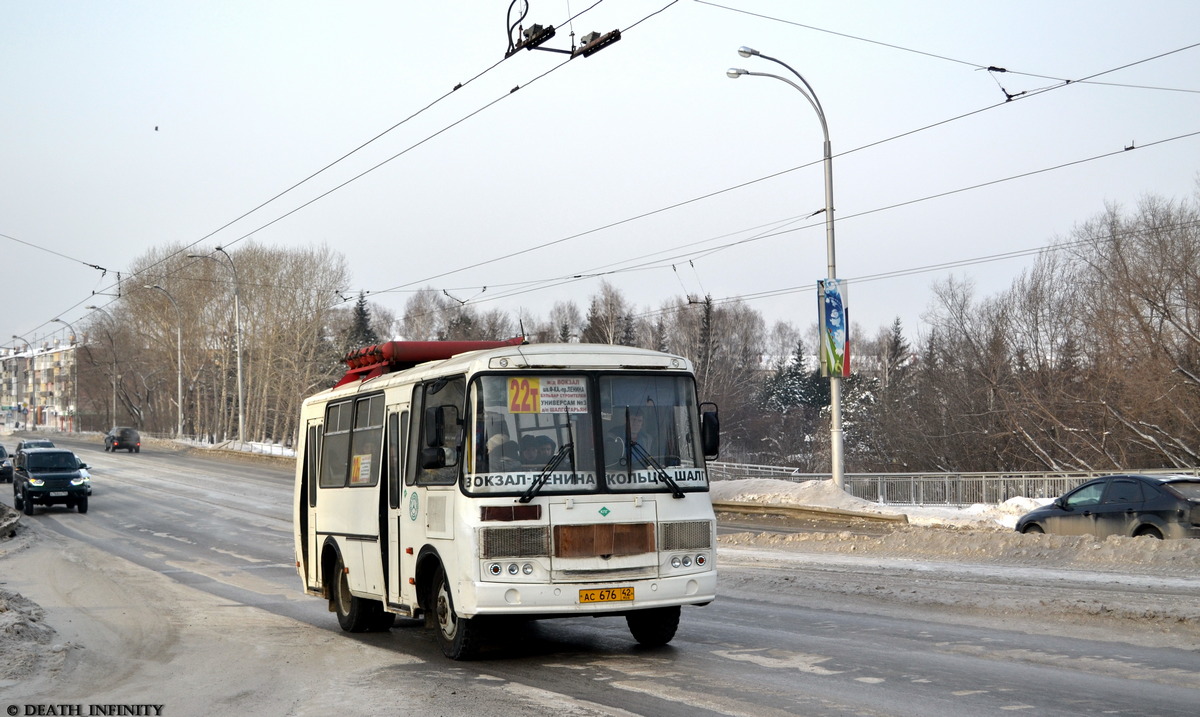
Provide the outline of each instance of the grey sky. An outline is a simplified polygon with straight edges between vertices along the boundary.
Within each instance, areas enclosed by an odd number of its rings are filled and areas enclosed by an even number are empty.
[[[556,299],[584,303],[603,275],[647,312],[685,292],[722,299],[800,287],[800,291],[750,301],[769,321],[815,322],[814,282],[826,273],[822,216],[803,219],[824,206],[819,120],[796,90],[768,77],[726,78],[727,67],[786,74],[777,64],[736,55],[744,44],[789,63],[811,83],[825,108],[833,143],[838,275],[847,280],[850,319],[870,334],[899,315],[914,336],[933,282],[951,273],[974,281],[983,296],[1004,289],[1033,259],[1026,257],[870,281],[856,279],[1041,247],[1114,202],[1129,207],[1147,193],[1179,198],[1194,193],[1200,145],[1200,131],[1200,47],[1177,51],[1200,42],[1200,3],[1183,0],[1138,2],[865,2],[605,0],[598,3],[533,0],[525,23],[557,26],[549,47],[569,48],[571,34],[621,29],[623,39],[589,58],[523,50],[504,62],[508,2],[55,2],[5,0],[0,7],[0,239],[6,288],[0,344],[66,336],[55,316],[77,324],[138,255],[166,241],[235,250],[248,239],[272,246],[328,245],[347,255],[357,291],[400,313],[410,290],[429,285],[489,308],[545,314]],[[244,219],[234,220],[394,126],[358,152]],[[540,245],[550,245],[500,262],[488,260]],[[959,190],[1028,173],[1036,174],[967,191]],[[557,286],[547,279],[589,276]]]

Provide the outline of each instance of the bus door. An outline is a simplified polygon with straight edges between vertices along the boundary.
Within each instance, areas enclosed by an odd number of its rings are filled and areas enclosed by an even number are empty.
[[[432,546],[450,576],[459,568],[459,559],[453,550],[455,498],[464,442],[464,409],[465,377],[457,376],[431,380],[413,387],[408,434],[402,467],[403,476],[400,503],[395,510],[395,520],[402,525],[399,558],[401,602],[415,607],[418,601],[416,585],[408,583],[416,574],[416,563],[423,548]]]
[[[386,444],[387,458],[385,475],[387,499],[385,534],[383,538],[386,546],[387,603],[394,608],[408,607],[410,612],[415,609],[415,603],[403,595],[408,576],[415,575],[415,556],[405,554],[404,526],[409,519],[408,493],[403,478],[409,419],[407,406],[389,406],[386,422]]]
[[[304,527],[302,560],[304,564],[306,586],[319,588],[321,584],[320,567],[320,547],[318,543],[317,511],[318,481],[320,461],[321,437],[323,433],[323,419],[314,419],[309,421],[306,431],[304,458],[305,462],[304,469],[306,504],[299,507],[300,511],[307,517]]]

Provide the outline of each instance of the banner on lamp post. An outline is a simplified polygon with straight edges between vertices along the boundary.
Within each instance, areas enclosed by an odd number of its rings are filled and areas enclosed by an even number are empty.
[[[820,342],[820,356],[822,377],[835,376],[848,377],[850,373],[850,347],[848,318],[844,300],[845,283],[836,279],[828,278],[817,282],[818,291]]]

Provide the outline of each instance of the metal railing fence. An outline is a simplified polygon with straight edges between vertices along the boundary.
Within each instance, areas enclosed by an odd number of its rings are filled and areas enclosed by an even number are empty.
[[[1015,497],[1054,498],[1095,477],[1120,473],[1200,475],[1200,468],[1179,469],[1142,469],[1064,472],[972,472],[950,473],[845,473],[845,488],[848,494],[871,502],[901,505],[944,505],[960,507],[976,504],[999,504]],[[800,473],[799,469],[774,466],[710,462],[708,466],[711,480],[770,478],[796,482],[831,479],[829,473]]]

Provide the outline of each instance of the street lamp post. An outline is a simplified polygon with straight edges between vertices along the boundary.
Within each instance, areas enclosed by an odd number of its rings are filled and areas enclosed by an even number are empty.
[[[33,416],[33,425],[31,430],[36,430],[37,420],[37,402],[36,395],[37,387],[33,348],[29,342],[20,336],[14,335],[11,337],[24,343],[29,351],[28,370],[31,382],[30,412]],[[26,424],[26,428],[30,427],[27,419]]]
[[[751,72],[747,70],[732,68],[727,71],[727,76],[734,79],[743,75],[769,77],[785,82],[800,92],[818,114],[824,138],[823,156],[824,172],[826,242],[827,256],[827,278],[836,280],[832,162],[831,144],[825,114],[816,93],[806,79],[798,72],[780,60],[763,54],[751,48],[743,46],[738,51],[739,55],[745,58],[757,56],[782,66],[798,78],[801,84],[797,84],[788,78],[768,73]],[[844,463],[841,409],[841,377],[831,370],[830,375],[831,419],[831,474],[834,484],[840,489],[844,489]]]
[[[177,313],[177,413],[178,417],[176,438],[182,438],[183,433],[182,394],[182,313],[178,304],[171,294],[164,288],[157,284],[144,286],[143,288],[157,290],[165,294],[174,307]]]
[[[240,282],[236,266],[231,257],[221,246],[217,246],[215,250],[225,256],[229,263],[234,279],[235,336],[235,345],[237,380],[238,404],[238,443],[244,443],[244,425],[245,421],[244,406],[244,388],[242,368],[242,332],[240,318]],[[212,255],[189,254],[189,257],[210,259],[220,264],[225,265]]]
[[[112,403],[111,426],[116,427],[117,391],[118,376],[117,371],[117,361],[115,347],[115,341],[111,332],[106,329],[105,330],[109,337],[112,352],[113,366],[111,377],[112,381]],[[106,310],[98,306],[85,306],[84,309],[99,311],[108,316],[111,322],[114,318]]]
[[[52,321],[66,325],[71,330],[74,347],[73,362],[74,383],[73,392],[72,429],[75,432],[79,432],[79,428],[78,424],[79,418],[79,396],[78,392],[79,376],[78,334],[70,323],[60,318],[56,318]]]

